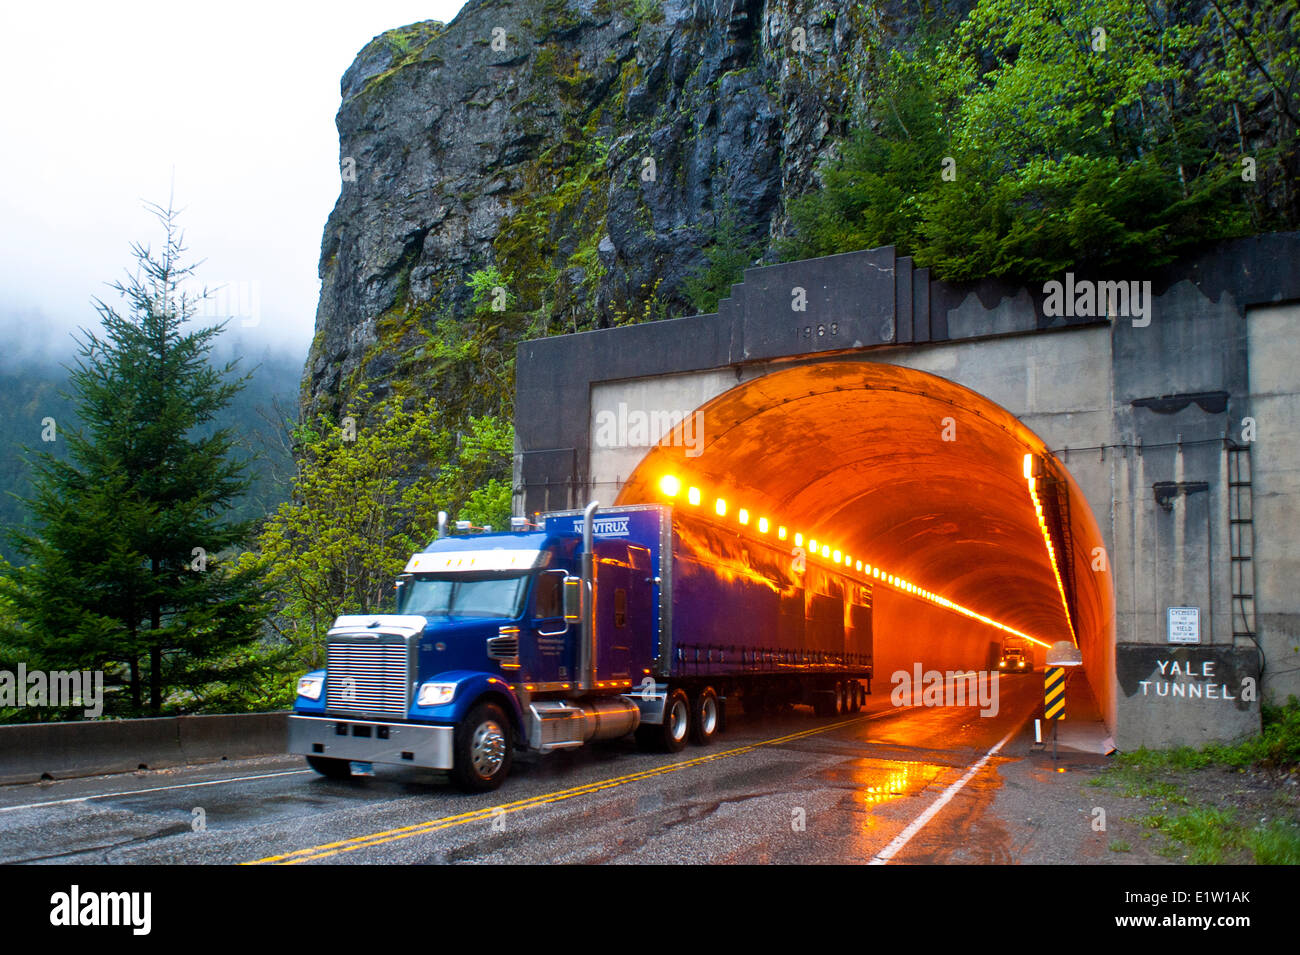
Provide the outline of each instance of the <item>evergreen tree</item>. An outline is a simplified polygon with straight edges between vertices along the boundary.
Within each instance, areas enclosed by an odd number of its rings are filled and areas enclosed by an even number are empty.
[[[210,423],[248,380],[233,376],[235,362],[214,368],[207,356],[224,325],[188,328],[203,295],[185,290],[195,266],[183,264],[184,246],[171,208],[150,207],[166,233],[161,254],[135,243],[136,274],[112,286],[124,301],[122,311],[97,299],[102,331],[85,331],[68,381],[78,426],[60,429],[67,455],[36,454],[33,497],[26,501],[37,529],[10,533],[25,562],[1,583],[11,609],[4,637],[9,656],[20,655],[31,668],[105,668],[107,682],[125,683],[126,693],[109,693],[104,712],[136,715],[148,711],[199,709],[216,694],[229,700],[232,685],[257,680],[266,662],[253,645],[262,630],[264,584],[254,568],[237,568],[233,553],[250,531],[249,525],[230,520],[230,510],[248,486],[245,463],[232,457],[233,434]]]

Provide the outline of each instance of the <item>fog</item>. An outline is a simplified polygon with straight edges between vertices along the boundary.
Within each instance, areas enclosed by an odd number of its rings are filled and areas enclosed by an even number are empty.
[[[0,12],[0,83],[7,92],[0,133],[0,363],[46,358],[66,363],[76,350],[69,331],[99,324],[91,299],[118,300],[107,284],[125,278],[132,241],[161,246],[161,229],[143,204],[174,202],[200,282],[218,290],[199,318],[228,318],[242,345],[259,353],[267,347],[304,356],[311,339],[319,287],[317,268],[323,225],[339,193],[338,142],[333,120],[339,104],[339,79],[364,44],[386,29],[425,19],[451,20],[461,5],[457,0],[285,3],[236,1],[194,6],[169,2],[6,4]]]

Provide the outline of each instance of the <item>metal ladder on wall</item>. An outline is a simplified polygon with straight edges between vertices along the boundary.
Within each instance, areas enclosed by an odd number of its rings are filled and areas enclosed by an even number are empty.
[[[1255,640],[1255,592],[1252,471],[1249,446],[1228,445],[1228,489],[1232,606],[1232,623],[1234,643],[1239,636]]]

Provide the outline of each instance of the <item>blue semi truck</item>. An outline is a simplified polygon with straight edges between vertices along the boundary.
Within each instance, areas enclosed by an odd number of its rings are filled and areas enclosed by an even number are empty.
[[[548,752],[633,734],[647,748],[677,752],[689,741],[706,746],[722,728],[727,706],[738,701],[748,714],[794,703],[811,704],[820,716],[858,711],[872,679],[872,586],[802,558],[802,551],[664,504],[599,508],[594,502],[584,510],[541,514],[535,523],[514,519],[511,532],[447,534],[443,518],[437,539],[411,559],[396,584],[396,614],[340,616],[329,631],[325,669],[302,676],[290,725],[290,749],[327,777],[348,777],[357,763],[385,763],[446,771],[467,792],[494,789],[506,778],[516,751]]]

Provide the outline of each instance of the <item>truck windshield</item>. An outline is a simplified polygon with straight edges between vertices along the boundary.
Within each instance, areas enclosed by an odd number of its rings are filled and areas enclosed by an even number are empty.
[[[457,616],[511,618],[519,615],[523,598],[527,589],[528,574],[486,574],[455,573],[457,574],[419,576],[409,579],[403,589],[398,613],[420,615],[428,617]]]

